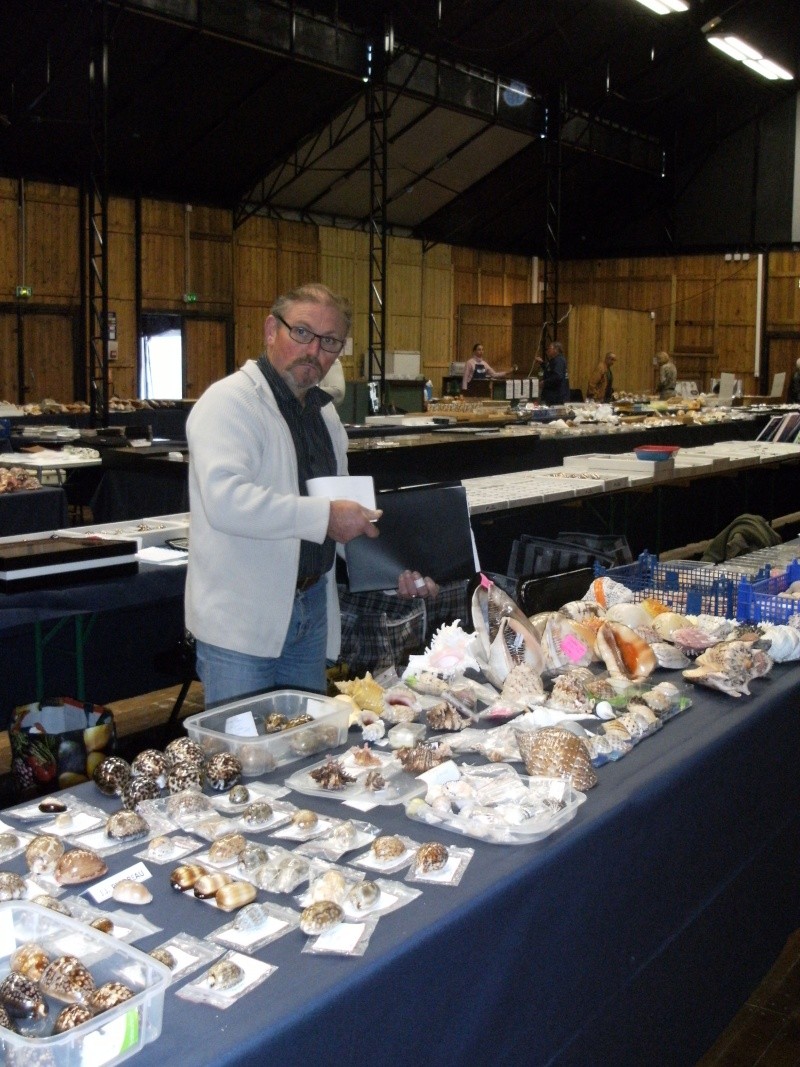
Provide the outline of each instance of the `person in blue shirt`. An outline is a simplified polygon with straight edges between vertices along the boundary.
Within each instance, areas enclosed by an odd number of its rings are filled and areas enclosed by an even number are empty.
[[[540,391],[540,398],[545,405],[563,405],[569,401],[569,384],[566,360],[561,342],[553,341],[548,344],[543,361],[541,356],[537,355],[534,361],[538,363],[544,362]]]

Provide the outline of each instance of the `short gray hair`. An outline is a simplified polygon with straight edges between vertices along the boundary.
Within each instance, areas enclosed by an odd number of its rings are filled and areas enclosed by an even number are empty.
[[[271,315],[285,317],[291,306],[296,303],[312,303],[333,308],[341,314],[345,321],[345,333],[349,335],[352,322],[352,306],[350,302],[345,296],[336,293],[327,286],[318,282],[311,282],[303,284],[276,298],[270,310]]]

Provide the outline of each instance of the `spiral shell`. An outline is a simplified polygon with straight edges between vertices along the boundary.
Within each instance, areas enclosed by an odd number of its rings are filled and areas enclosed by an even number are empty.
[[[256,888],[252,883],[244,881],[234,881],[219,888],[215,894],[215,902],[220,909],[227,912],[236,910],[252,903],[256,898]]]
[[[129,763],[121,757],[109,756],[101,762],[93,773],[93,780],[102,793],[108,796],[120,796],[124,787],[131,778],[131,768]]]
[[[105,832],[108,837],[116,840],[125,841],[138,839],[146,835],[150,829],[149,825],[145,819],[135,811],[126,809],[115,812],[108,819],[106,823]],[[136,781],[140,779],[132,779]]]
[[[205,766],[206,777],[209,785],[214,790],[221,791],[229,789],[237,784],[241,777],[242,771],[242,764],[234,754],[229,752],[220,752],[210,757]]]
[[[48,1013],[48,1008],[40,990],[32,980],[19,972],[11,971],[0,984],[0,1003],[12,1019],[19,1018],[44,1018]]]
[[[109,981],[94,990],[89,999],[89,1005],[94,1012],[98,1013],[106,1011],[132,998],[135,994],[130,988],[118,981]]]
[[[175,868],[170,875],[170,883],[173,888],[182,892],[193,888],[198,880],[209,873],[207,869],[201,865],[197,864],[183,864]]]
[[[350,696],[361,709],[375,712],[379,716],[383,710],[384,698],[384,690],[374,679],[370,672],[366,672],[365,677],[346,681],[336,681],[336,687],[340,693]]]
[[[308,936],[316,936],[331,929],[344,919],[344,911],[340,905],[330,900],[321,900],[310,904],[301,912],[299,924],[301,931]]]
[[[9,961],[10,969],[20,973],[37,983],[50,961],[50,956],[42,946],[35,942],[25,942],[16,949],[12,954]]]
[[[423,844],[417,849],[414,859],[414,865],[417,870],[425,873],[442,869],[447,862],[449,855],[447,848],[439,842],[429,842]]]
[[[223,959],[212,966],[207,973],[206,980],[209,986],[219,991],[223,991],[231,989],[238,985],[244,978],[244,969],[231,960]]]
[[[95,989],[95,982],[86,966],[75,956],[65,954],[56,958],[49,963],[39,980],[39,988],[44,994],[66,1003],[86,1004]]]
[[[37,835],[27,846],[25,852],[26,863],[32,874],[45,874],[53,871],[58,860],[63,854],[65,850],[65,846],[62,840],[54,835]]]
[[[72,885],[90,881],[107,873],[108,868],[104,860],[95,852],[86,848],[75,848],[64,853],[57,862],[53,873],[56,881],[59,885]]]
[[[165,787],[167,776],[171,766],[171,760],[162,752],[156,749],[145,749],[134,758],[131,765],[132,776],[144,775],[155,780],[161,789]]]
[[[66,1006],[59,1013],[54,1022],[53,1031],[54,1034],[61,1034],[73,1029],[93,1018],[93,1013],[91,1009],[82,1004],[73,1003]]]
[[[597,784],[597,777],[590,761],[588,750],[579,737],[570,731],[557,726],[531,730],[514,730],[519,750],[529,775],[559,778],[568,778],[575,789],[586,790]]]

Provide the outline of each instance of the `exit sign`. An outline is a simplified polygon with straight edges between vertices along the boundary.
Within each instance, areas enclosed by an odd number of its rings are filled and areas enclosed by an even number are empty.
[[[25,285],[20,285],[16,287],[15,293],[17,298],[29,298],[33,295],[33,291],[31,286]]]
[[[196,303],[198,298],[196,292],[186,292],[183,296],[184,303]]]

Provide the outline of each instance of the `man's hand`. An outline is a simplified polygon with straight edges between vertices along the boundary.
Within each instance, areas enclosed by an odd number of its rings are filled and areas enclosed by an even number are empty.
[[[439,587],[431,577],[423,577],[418,571],[404,570],[398,577],[398,595],[402,598],[435,598],[439,592]]]
[[[354,501],[344,500],[332,500],[330,504],[330,510],[327,534],[334,540],[340,543],[345,544],[357,537],[363,535],[374,538],[379,536],[379,530],[374,523],[382,516],[382,511],[369,509]]]

